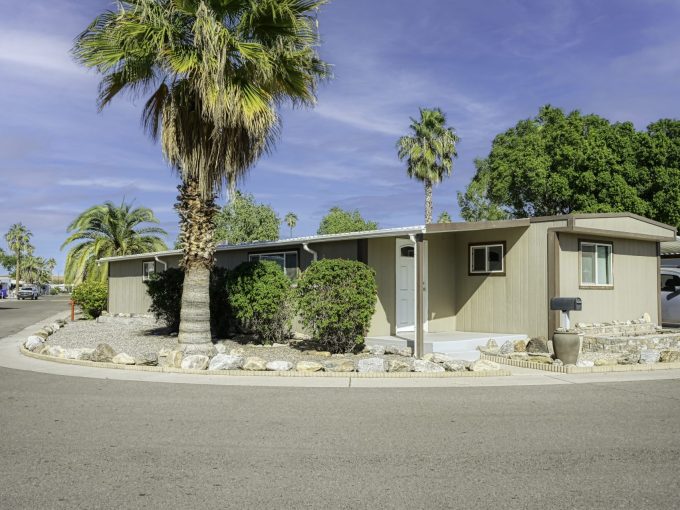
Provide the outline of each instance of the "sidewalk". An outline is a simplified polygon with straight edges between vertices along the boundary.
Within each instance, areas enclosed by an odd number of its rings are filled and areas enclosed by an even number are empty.
[[[648,372],[635,372],[588,374],[562,374],[509,366],[502,367],[510,371],[513,375],[496,377],[420,378],[390,379],[386,378],[362,378],[354,377],[350,374],[346,377],[291,377],[203,375],[150,372],[78,366],[34,359],[22,355],[19,350],[20,344],[32,333],[44,325],[50,324],[56,320],[65,318],[66,313],[62,312],[30,326],[16,334],[0,339],[0,367],[63,376],[162,383],[199,384],[231,386],[300,387],[394,388],[452,387],[486,387],[582,384],[680,379],[680,370],[668,370]]]

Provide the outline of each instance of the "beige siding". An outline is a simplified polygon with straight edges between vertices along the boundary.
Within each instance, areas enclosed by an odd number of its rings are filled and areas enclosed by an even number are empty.
[[[671,228],[667,228],[630,217],[597,217],[583,218],[575,217],[574,224],[576,228],[584,228],[615,231],[625,233],[670,237],[674,237],[675,233]]]
[[[618,239],[609,239],[613,244],[613,260],[612,265],[613,289],[588,289],[580,288],[580,273],[579,236],[560,233],[560,295],[565,296],[577,296],[582,298],[584,309],[580,312],[571,312],[570,317],[573,322],[601,322],[615,320],[629,320],[638,318],[645,312],[649,313],[653,322],[658,323],[658,276],[656,252],[656,246],[654,242]]]
[[[142,279],[142,265],[145,259],[135,259],[135,260],[115,262],[109,264],[109,313],[147,313],[150,305],[150,300],[146,291],[146,287]]]
[[[435,234],[426,236],[428,248],[428,308],[426,312],[429,332],[446,332],[455,331],[456,327],[454,263],[454,234]]]
[[[348,241],[344,241],[325,243],[313,243],[308,246],[318,252],[318,259],[330,258],[333,259],[340,259],[357,260],[358,249],[356,240],[352,240]]]
[[[396,284],[395,268],[396,250],[395,238],[377,238],[368,240],[368,263],[376,272],[376,278],[378,289],[378,300],[376,306],[376,311],[373,317],[368,336],[381,336],[395,334],[396,330],[395,310],[396,300],[395,288]]]

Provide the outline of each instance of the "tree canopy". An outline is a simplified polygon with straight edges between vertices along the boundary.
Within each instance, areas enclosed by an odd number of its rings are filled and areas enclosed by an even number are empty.
[[[632,212],[676,226],[680,224],[680,120],[662,119],[649,125],[644,131],[636,131],[631,122],[611,122],[595,114],[582,115],[578,110],[568,113],[549,105],[541,108],[536,117],[520,121],[514,127],[495,137],[489,156],[476,162],[477,172],[464,194],[459,194],[462,216],[467,220],[499,219],[503,217],[521,217],[563,214],[575,212]]]
[[[376,230],[378,227],[377,222],[365,220],[357,210],[352,211],[344,210],[337,206],[331,208],[327,214],[322,219],[318,229],[317,234],[321,235]]]
[[[271,241],[279,239],[280,218],[271,206],[255,202],[253,194],[243,194],[237,190],[229,202],[216,216],[215,222],[216,226],[215,237],[216,242],[225,242],[229,244],[238,244],[259,241]]]

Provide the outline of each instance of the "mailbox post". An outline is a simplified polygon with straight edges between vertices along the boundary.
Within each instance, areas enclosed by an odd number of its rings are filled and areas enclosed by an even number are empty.
[[[577,362],[581,343],[580,336],[576,333],[567,331],[571,328],[569,311],[582,311],[582,300],[578,297],[553,297],[550,302],[550,309],[555,311],[557,310],[561,311],[563,326],[567,332],[555,332],[553,336],[553,348],[556,359],[560,359],[565,364],[574,364]]]
[[[557,310],[561,311],[562,320],[561,322],[566,330],[570,329],[570,320],[569,311],[582,311],[582,300],[578,297],[553,297],[550,302],[550,310]]]

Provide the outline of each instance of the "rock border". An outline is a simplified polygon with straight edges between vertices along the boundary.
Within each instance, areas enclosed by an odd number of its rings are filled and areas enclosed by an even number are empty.
[[[676,369],[680,369],[680,362],[674,362],[647,364],[615,365],[611,365],[587,367],[579,367],[572,365],[558,365],[526,361],[496,356],[482,352],[480,358],[500,364],[508,365],[523,368],[533,369],[551,372],[570,374],[606,373],[619,372],[652,371]]]
[[[236,370],[201,370],[185,369],[162,366],[126,365],[111,363],[91,362],[93,361],[61,358],[31,352],[21,345],[20,350],[21,354],[31,358],[65,364],[82,366],[94,368],[109,368],[113,369],[165,373],[174,373],[211,376],[254,376],[277,377],[320,377],[343,378],[442,378],[511,376],[511,371],[504,369],[494,371],[426,372],[328,372],[320,371],[314,372],[294,371],[258,371]]]

